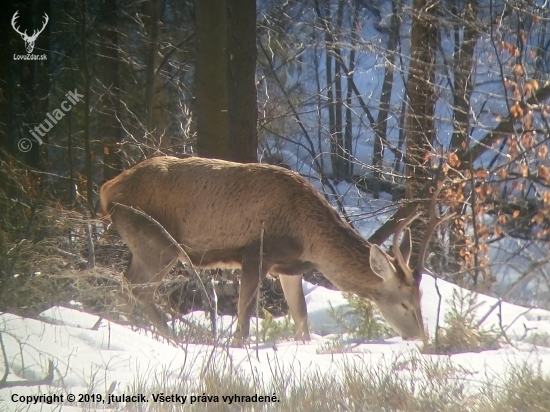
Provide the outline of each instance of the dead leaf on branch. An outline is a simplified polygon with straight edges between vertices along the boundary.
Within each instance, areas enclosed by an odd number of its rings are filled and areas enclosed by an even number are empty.
[[[450,166],[454,168],[458,168],[459,167],[461,163],[457,154],[455,153],[457,152],[452,152],[454,153],[449,153],[448,158],[448,162]]]
[[[538,176],[543,179],[548,183],[550,179],[550,173],[549,168],[543,165],[540,165],[538,168]]]
[[[523,115],[523,110],[521,106],[520,106],[518,102],[515,103],[510,109],[510,115],[511,117],[516,119],[522,117]]]

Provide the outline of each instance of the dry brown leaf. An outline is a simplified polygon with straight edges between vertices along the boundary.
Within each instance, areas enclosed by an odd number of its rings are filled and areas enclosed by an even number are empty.
[[[549,168],[543,165],[540,165],[538,168],[538,176],[547,181],[548,181],[550,177],[550,173]]]
[[[450,166],[455,168],[459,167],[461,163],[458,156],[455,152],[451,153],[450,153],[448,157],[448,161]]]
[[[475,170],[475,178],[479,180],[486,180],[488,176],[488,171],[485,169],[479,169]]]

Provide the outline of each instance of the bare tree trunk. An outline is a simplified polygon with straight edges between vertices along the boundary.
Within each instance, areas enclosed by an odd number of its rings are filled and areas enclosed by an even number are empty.
[[[399,132],[398,143],[397,148],[399,153],[405,153],[403,148],[405,140],[405,122],[406,118],[405,116],[407,104],[406,96],[403,97],[400,113],[399,124]],[[401,166],[402,156],[396,155],[393,166],[394,173],[397,175],[401,175]],[[399,200],[401,198],[397,199],[396,192],[394,192],[392,198],[393,201]]]
[[[333,91],[332,66],[332,58],[330,53],[328,53],[332,39],[332,35],[325,33],[325,42],[326,52],[325,56],[326,66],[327,100],[327,108],[329,116],[329,127],[331,154],[331,160],[333,172],[333,178],[336,179],[338,172],[337,168],[335,166],[337,163],[337,146],[335,137],[336,133],[335,116],[334,96]]]
[[[454,76],[453,93],[453,131],[450,149],[462,149],[469,146],[470,124],[470,102],[473,90],[473,81],[472,77],[475,66],[474,56],[475,48],[479,33],[474,26],[477,18],[478,4],[477,0],[473,0],[464,5],[464,10],[458,11],[456,5],[452,9],[452,16],[463,15],[465,19],[461,19],[454,24],[454,53],[453,72]],[[464,260],[460,255],[460,251],[465,245],[464,236],[459,236],[460,230],[456,223],[454,219],[449,233],[451,246],[449,255],[445,259],[449,272],[458,272],[460,268],[460,262]],[[461,206],[452,208],[451,212],[462,214]],[[472,195],[472,211],[475,201],[475,191]],[[461,28],[463,32],[462,41],[460,34]]]
[[[315,77],[317,88],[317,117],[318,121],[317,125],[318,131],[317,130],[318,136],[317,135],[318,143],[318,158],[320,166],[319,174],[324,175],[324,157],[322,141],[322,115],[321,117],[322,109],[322,95],[320,75],[321,66],[318,55],[318,46],[316,42],[315,47],[314,57],[315,73]]]
[[[67,137],[67,154],[69,173],[68,189],[69,195],[68,204],[71,208],[75,205],[76,197],[75,183],[74,172],[73,149],[73,141],[72,124],[72,120],[71,111],[69,111],[67,115],[68,130]]]
[[[406,123],[407,136],[406,140],[407,154],[406,174],[407,180],[405,195],[406,199],[416,199],[420,200],[429,198],[429,191],[425,184],[428,180],[430,171],[426,159],[431,150],[435,135],[434,125],[435,93],[434,83],[435,75],[435,53],[438,35],[437,24],[435,16],[437,12],[435,7],[427,0],[413,0],[413,14],[411,34],[411,55],[408,80],[406,89],[409,101]],[[388,220],[369,238],[369,242],[381,244],[392,235],[399,221],[407,216],[412,211],[413,203],[405,203],[392,218]],[[419,247],[418,241],[425,232],[425,222],[418,218],[412,224],[413,239],[418,240],[413,245],[412,261],[417,258]]]
[[[430,21],[428,12],[424,9],[428,7],[428,0],[414,0],[413,7],[414,12],[411,34],[411,57],[407,89],[409,97],[409,104],[407,116],[407,155],[409,162],[406,167],[406,176],[409,177],[406,194],[407,199],[412,198],[429,176],[428,165],[426,161],[426,154],[431,152],[431,144],[434,139],[434,126],[435,92],[434,84],[435,76],[435,50],[437,39],[437,27]]]
[[[407,131],[407,156],[408,162],[406,166],[406,199],[413,199],[420,193],[422,188],[427,182],[430,175],[428,155],[431,151],[432,145],[435,139],[434,116],[436,99],[434,86],[435,78],[435,53],[438,35],[437,24],[434,14],[436,10],[432,3],[427,0],[413,0],[413,19],[411,33],[411,56],[407,87],[409,102],[406,127]],[[419,248],[419,241],[425,232],[425,222],[418,219],[411,224],[412,238],[418,240],[413,245],[413,259],[416,259]]]
[[[44,119],[49,110],[50,94],[50,90],[52,82],[51,69],[51,55],[49,58],[38,62],[34,61],[35,68],[34,73],[35,94],[32,109],[38,114],[40,122]],[[44,20],[45,15],[52,16],[51,0],[47,0],[34,3],[33,4],[35,18],[33,26],[39,28]],[[51,23],[47,23],[36,42],[35,49],[35,53],[48,55],[51,48],[50,43]],[[36,148],[39,159],[39,168],[46,168],[48,160],[48,151],[45,146],[41,148],[38,144],[33,144],[33,149]],[[55,133],[52,129],[45,137],[44,142],[49,142],[50,137]]]
[[[48,110],[50,77],[49,60],[25,60],[18,63],[21,106],[24,112],[23,123],[31,125],[30,130],[41,124]],[[44,13],[51,15],[50,1],[43,2],[28,2],[18,22],[23,27],[31,27],[40,28],[44,20]],[[26,165],[35,168],[43,168],[45,165],[42,156],[46,153],[41,151],[41,146],[34,140],[28,151],[24,151],[23,155]],[[51,23],[48,23],[36,41],[33,53],[38,54],[48,54]],[[38,132],[43,142],[48,143],[53,125],[50,125],[49,131]],[[18,138],[31,138],[26,126]],[[18,43],[23,46],[22,42]]]
[[[454,65],[453,104],[453,123],[454,129],[451,142],[451,149],[460,149],[468,141],[470,121],[470,101],[473,89],[472,75],[475,63],[473,59],[477,40],[480,33],[475,29],[475,21],[477,17],[478,4],[477,0],[472,0],[465,5],[464,16],[465,16],[462,43],[460,40],[460,32],[461,26],[458,22],[454,27],[455,41]],[[457,15],[457,11],[454,7],[455,12],[453,14]]]
[[[339,0],[338,3],[336,27],[336,36],[333,48],[335,56],[334,72],[335,90],[335,104],[334,108],[335,124],[335,132],[334,136],[336,152],[334,158],[335,159],[334,166],[335,175],[334,178],[337,181],[344,180],[346,176],[345,171],[344,145],[343,138],[343,134],[342,99],[342,93],[341,58],[341,49],[338,44],[341,40],[343,15],[344,0]]]
[[[227,0],[228,7],[227,62],[227,84],[229,117],[228,118],[228,132],[229,158],[234,161],[246,163],[251,162],[257,162],[257,149],[258,145],[257,128],[257,94],[255,78],[257,54],[256,41],[256,0]]]
[[[195,91],[196,95],[197,145],[199,155],[203,157],[229,159],[228,130],[228,91],[226,77],[227,18],[225,1],[213,0],[196,0],[195,4],[196,40]]]
[[[198,134],[197,147],[200,156],[224,159],[240,162],[257,162],[257,94],[255,76],[257,55],[256,40],[256,3],[252,0],[201,0],[195,2],[195,11],[197,42],[195,80],[196,86],[197,130]]]
[[[353,74],[355,67],[355,58],[357,39],[358,14],[359,0],[356,0],[352,8],[353,19],[350,34],[350,39],[349,70],[346,74],[347,83],[346,106],[346,119],[344,136],[345,166],[345,176],[347,180],[351,180],[353,173],[352,150],[353,127],[352,118],[352,109],[351,111],[353,89],[352,85],[353,79]]]
[[[100,119],[100,123],[104,130],[103,134],[104,138],[104,152],[103,175],[105,180],[110,180],[120,173],[122,169],[120,154],[120,143],[122,139],[122,131],[116,113],[120,113],[119,106],[119,101],[120,81],[118,67],[119,54],[118,49],[117,12],[117,7],[116,0],[106,0],[100,5],[101,9],[100,13],[103,26],[100,31],[101,37],[100,42],[101,70],[99,74],[102,85],[105,89],[103,107],[99,115]]]
[[[399,21],[395,1],[392,1],[392,13],[389,31],[388,43],[385,55],[385,70],[380,99],[380,104],[378,114],[377,123],[380,133],[375,135],[373,150],[373,158],[372,162],[373,170],[373,196],[375,199],[379,198],[383,158],[384,151],[382,142],[387,138],[387,122],[389,115],[391,97],[392,93],[393,79],[393,71],[395,51],[399,34]]]
[[[14,47],[23,47],[23,45],[15,41],[17,35],[10,24],[10,20],[17,9],[12,2],[0,2],[0,36],[3,40],[3,46],[0,50],[0,87],[3,92],[0,98],[0,160],[5,153],[13,155],[17,153],[17,139],[19,138],[16,125],[15,118],[16,109],[15,104],[16,100],[16,85],[20,83],[17,79],[20,75],[20,71],[16,69],[13,58],[15,51]],[[4,187],[5,181],[0,181],[0,188]]]
[[[84,102],[85,109],[84,118],[84,150],[86,182],[86,198],[88,209],[93,217],[95,218],[95,213],[93,201],[93,169],[91,137],[90,128],[91,94],[91,84],[93,75],[90,71],[88,57],[88,44],[87,33],[88,29],[87,22],[87,13],[85,13],[83,18],[82,31],[82,52],[83,70],[85,79]]]
[[[142,4],[142,8],[144,16],[146,44],[145,49],[146,66],[145,79],[145,120],[146,132],[148,135],[154,132],[154,122],[153,113],[155,86],[156,60],[158,51],[159,33],[159,27],[162,10],[164,5],[163,0],[145,0]],[[151,145],[154,140],[146,137],[146,144],[150,149]]]
[[[325,48],[325,62],[327,103],[327,107],[329,118],[329,139],[331,151],[331,161],[333,172],[333,178],[337,180],[338,172],[338,168],[336,167],[338,160],[338,149],[336,139],[336,119],[333,89],[332,66],[334,40],[332,34],[332,29],[329,16],[330,10],[330,0],[325,0],[322,11],[318,0],[315,0],[315,9],[319,19],[323,25]]]

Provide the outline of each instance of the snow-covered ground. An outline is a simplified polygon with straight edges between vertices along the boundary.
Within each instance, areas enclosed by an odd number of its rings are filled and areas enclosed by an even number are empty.
[[[63,394],[65,402],[70,393],[78,398],[82,394],[101,394],[102,401],[95,405],[109,410],[108,393],[138,395],[131,392],[137,381],[161,375],[166,380],[181,379],[183,373],[189,379],[198,379],[205,365],[214,358],[219,362],[223,358],[244,374],[261,380],[269,387],[269,381],[274,377],[273,364],[281,371],[290,371],[294,374],[306,374],[313,371],[329,372],[336,380],[341,375],[344,363],[366,368],[390,361],[398,356],[414,356],[437,359],[443,355],[424,355],[419,352],[421,342],[406,342],[396,338],[373,342],[361,342],[345,339],[337,353],[330,353],[330,341],[337,330],[334,319],[329,316],[330,308],[345,308],[347,302],[339,292],[305,283],[305,290],[313,335],[312,341],[307,343],[289,341],[259,345],[257,352],[254,344],[245,349],[190,344],[178,347],[153,339],[143,333],[104,320],[94,330],[98,317],[71,309],[56,307],[43,312],[39,319],[27,319],[9,314],[0,315],[0,337],[9,367],[7,382],[34,381],[47,377],[50,360],[54,366],[53,385],[27,386],[16,386],[0,390],[0,410],[63,411],[81,410],[85,403],[74,406],[47,405],[47,398],[25,398],[29,396],[44,394]],[[453,355],[448,358],[455,365],[468,368],[472,384],[489,376],[503,376],[510,367],[528,362],[538,365],[544,373],[550,375],[550,347],[535,347],[525,342],[525,337],[534,334],[550,336],[550,311],[530,309],[505,303],[498,304],[496,299],[479,294],[477,318],[486,317],[483,327],[504,328],[512,344],[497,350]],[[423,296],[423,314],[432,337],[436,326],[439,297],[437,290],[442,295],[440,325],[449,307],[453,293],[467,294],[455,285],[425,275],[422,282]],[[230,317],[221,317],[219,325],[230,329],[234,323]],[[187,316],[197,321],[205,321],[202,313],[196,312]],[[153,393],[143,393],[149,402],[154,402]],[[3,362],[0,362],[0,379],[4,375]],[[225,393],[208,393],[219,396],[220,403]],[[32,404],[27,409],[27,400]]]

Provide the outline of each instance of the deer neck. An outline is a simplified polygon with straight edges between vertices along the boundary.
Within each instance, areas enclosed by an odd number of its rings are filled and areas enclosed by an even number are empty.
[[[317,239],[316,244],[312,246],[313,255],[311,259],[317,269],[338,288],[343,291],[367,293],[368,289],[375,288],[379,281],[378,277],[373,273],[369,266],[370,250],[370,244],[352,229],[343,223],[338,222],[331,229],[323,228],[322,233],[312,238]]]

